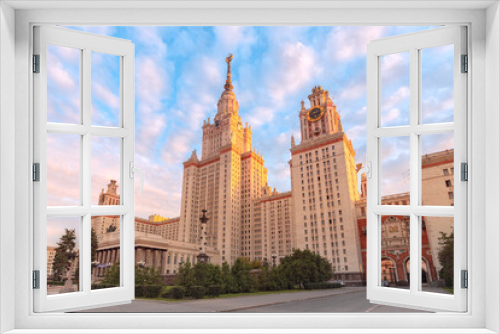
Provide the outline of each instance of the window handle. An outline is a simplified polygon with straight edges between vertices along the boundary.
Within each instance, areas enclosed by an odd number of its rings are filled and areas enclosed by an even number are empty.
[[[371,178],[371,162],[367,162],[367,166],[360,169],[357,173],[357,183],[358,191],[361,196],[362,193],[361,184],[362,174],[365,173],[367,174],[367,179]]]
[[[140,194],[144,193],[143,192],[144,184],[144,173],[141,169],[137,168],[134,167],[134,163],[132,160],[129,164],[129,177],[132,179],[134,179],[134,173],[139,173],[140,179]]]

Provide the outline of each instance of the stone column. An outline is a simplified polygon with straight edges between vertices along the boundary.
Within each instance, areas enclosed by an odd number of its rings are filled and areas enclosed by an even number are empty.
[[[168,256],[167,251],[162,251],[162,257],[161,272],[164,276],[166,274],[167,266],[167,260]]]
[[[145,260],[146,266],[150,267],[151,265],[151,249],[146,249],[145,252]]]
[[[160,250],[155,250],[155,265],[154,263],[155,270],[160,270],[161,272],[161,257],[162,251]]]

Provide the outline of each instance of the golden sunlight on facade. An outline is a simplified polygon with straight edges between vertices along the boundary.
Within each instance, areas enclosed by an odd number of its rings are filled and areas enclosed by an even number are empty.
[[[343,130],[341,118],[328,92],[319,86],[314,87],[309,97],[309,107],[302,101],[299,116],[301,140],[298,144],[292,135],[290,153],[291,191],[280,192],[268,185],[264,157],[252,144],[252,129],[248,123],[243,124],[238,112],[239,107],[231,79],[231,62],[233,58],[228,56],[227,61],[227,77],[214,119],[204,120],[202,128],[202,152],[199,158],[195,150],[184,164],[180,217],[168,218],[153,214],[147,219],[135,218],[135,263],[155,267],[166,277],[176,274],[182,262],[196,263],[203,252],[211,263],[220,264],[224,262],[233,263],[239,256],[277,265],[281,258],[292,253],[293,249],[309,249],[330,261],[334,270],[334,279],[344,280],[347,285],[363,285],[366,279],[366,177],[362,182],[363,195],[357,193],[356,173],[362,166],[355,164],[355,152],[352,143]],[[434,205],[453,205],[453,150],[429,154],[422,158],[423,192],[422,202]],[[92,218],[92,226],[98,238],[97,264],[92,277],[99,281],[106,269],[120,259],[120,216],[98,216]],[[396,245],[392,239],[406,230],[405,217],[387,217],[383,223],[387,231],[387,240],[383,241],[389,272],[394,274],[385,276],[388,281],[404,285],[408,281],[404,256],[410,245],[404,243],[404,238]],[[423,261],[428,269],[428,282],[436,281],[440,267],[437,255],[440,249],[441,232],[453,233],[453,220],[426,217]],[[99,197],[99,205],[115,205],[120,203],[117,182],[111,179],[106,191],[103,189]],[[409,205],[409,194],[396,194],[382,197],[383,204]],[[200,218],[205,208],[208,221],[202,230]]]

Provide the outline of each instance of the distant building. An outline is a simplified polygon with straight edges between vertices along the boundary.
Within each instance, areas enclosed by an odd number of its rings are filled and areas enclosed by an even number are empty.
[[[382,216],[382,258],[381,269],[382,275],[381,280],[385,280],[398,285],[408,285],[409,279],[409,217],[401,216]],[[454,169],[454,150],[446,150],[422,156],[422,205],[429,205],[450,206],[454,205],[454,189],[453,185]],[[454,221],[452,217],[427,217],[422,217],[422,239],[421,243],[422,251],[422,282],[429,285],[437,284],[439,271],[442,267],[438,258],[439,253],[443,246],[443,232],[449,237],[453,231]],[[360,200],[356,202],[356,215],[358,219],[358,225],[361,251],[363,260],[363,268],[366,273],[366,175],[362,176],[362,194]],[[410,193],[401,193],[382,196],[381,201],[382,205],[410,205]],[[356,169],[360,169],[363,165],[359,164]]]
[[[47,246],[47,278],[50,279],[48,278],[52,279],[54,274],[53,269],[54,260],[56,252],[56,247],[51,246]]]

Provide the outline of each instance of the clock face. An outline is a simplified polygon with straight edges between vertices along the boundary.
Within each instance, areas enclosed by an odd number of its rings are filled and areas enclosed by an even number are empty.
[[[314,107],[310,109],[307,115],[309,121],[314,122],[318,120],[322,117],[324,113],[321,107]]]

